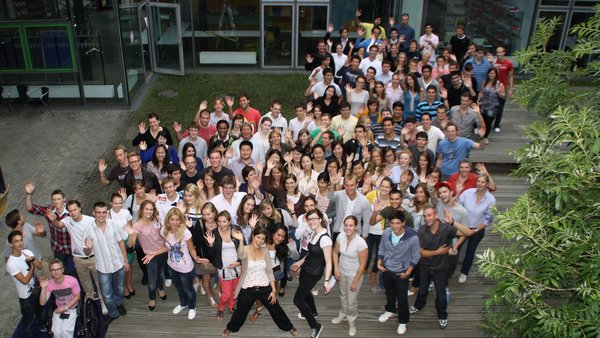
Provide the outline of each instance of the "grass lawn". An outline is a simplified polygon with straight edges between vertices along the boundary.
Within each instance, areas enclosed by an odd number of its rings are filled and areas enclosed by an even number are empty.
[[[207,100],[211,111],[214,98],[218,95],[228,95],[236,97],[234,107],[237,108],[237,95],[244,92],[250,97],[250,105],[264,114],[268,112],[271,102],[275,99],[282,101],[283,114],[289,119],[294,117],[294,104],[304,100],[303,94],[308,84],[307,75],[293,74],[284,75],[274,74],[253,74],[227,75],[200,74],[182,76],[184,77],[160,75],[145,98],[136,115],[138,121],[145,120],[145,115],[150,112],[158,113],[161,119],[162,124],[171,128],[173,121],[178,121],[185,127],[193,118],[201,101]],[[158,93],[168,89],[178,92],[178,96],[170,98],[159,97]]]

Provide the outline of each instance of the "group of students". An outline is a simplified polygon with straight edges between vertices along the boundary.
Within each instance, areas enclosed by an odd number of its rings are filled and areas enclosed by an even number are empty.
[[[279,328],[295,336],[298,332],[277,300],[286,294],[287,282],[297,275],[299,281],[293,300],[311,330],[311,337],[319,337],[323,329],[315,302],[321,278],[326,294],[338,283],[341,296],[340,313],[330,321],[334,324],[348,323],[350,337],[357,333],[358,301],[364,274],[368,274],[372,293],[386,292],[387,301],[379,322],[398,316],[398,334],[405,334],[409,317],[424,308],[430,288],[434,287],[439,328],[447,328],[448,281],[458,264],[459,251],[465,251],[458,283],[466,282],[477,248],[492,220],[495,184],[483,163],[474,167],[467,159],[472,148],[484,149],[494,120],[499,124],[502,101],[512,89],[512,79],[503,87],[502,68],[492,67],[480,48],[467,43],[462,54],[454,49],[465,44],[464,27],[459,25],[451,47],[435,58],[437,46],[429,24],[419,49],[405,14],[400,24],[389,29],[389,39],[384,39],[381,24],[360,22],[359,41],[350,41],[344,27],[335,43],[329,39],[334,27],[329,26],[327,39],[318,43],[318,51],[306,57],[310,83],[305,93],[306,99],[294,106],[295,117],[287,122],[281,102],[275,99],[266,115],[251,106],[248,94],[238,94],[238,109],[232,96],[214,98],[212,112],[204,100],[186,128],[174,121],[171,133],[155,113],[149,114],[132,143],[137,149],[131,151],[120,145],[114,148],[115,164],[108,173],[105,159],[98,162],[101,185],[118,184],[109,205],[98,201],[93,207],[93,216],[83,215],[80,201],[67,199],[61,190],[52,191],[50,206],[33,204],[34,182],[25,182],[26,210],[47,220],[54,260],[50,265],[51,279],[42,278],[36,283],[34,269],[42,269],[41,255],[32,237],[47,235],[43,224],[30,225],[16,208],[5,217],[12,230],[7,243],[7,269],[16,283],[28,335],[39,304],[46,304],[49,294],[55,294],[55,336],[70,336],[80,296],[100,301],[107,324],[128,313],[123,302],[136,294],[132,281],[133,271],[139,268],[148,291],[148,311],[156,310],[157,298],[166,299],[165,287],[175,286],[179,299],[174,315],[186,310],[188,319],[195,319],[198,287],[221,321],[231,312],[223,337],[240,330],[247,317],[258,321],[265,307]],[[492,91],[498,94],[491,107],[485,103]],[[495,63],[505,60],[501,46]],[[408,297],[417,293],[413,306],[409,306]],[[487,63],[489,71],[478,68]]]

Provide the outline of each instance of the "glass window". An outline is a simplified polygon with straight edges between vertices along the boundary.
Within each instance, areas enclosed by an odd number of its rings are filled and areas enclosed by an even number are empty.
[[[552,11],[540,11],[538,20],[542,18],[548,18],[548,19],[557,17],[562,16],[562,20],[557,26],[556,30],[552,36],[549,40],[547,47],[549,49],[559,49],[560,47],[561,38],[564,26],[564,21],[566,16],[566,12]]]
[[[26,68],[23,52],[23,47],[18,27],[0,27],[0,70],[25,70]]]
[[[67,26],[62,26],[40,27],[26,27],[25,30],[32,68],[34,70],[75,70],[75,64],[74,57],[72,53],[73,49],[70,33]]]
[[[542,0],[541,3],[542,6],[563,6],[567,7],[569,4],[570,0]]]
[[[3,20],[40,20],[57,19],[61,18],[59,13],[63,15],[65,14],[64,10],[64,3],[54,0],[8,0],[1,3],[0,6],[0,18]],[[62,18],[67,19],[64,16]]]
[[[328,7],[321,5],[316,5],[312,6],[298,6],[298,20],[299,38],[297,51],[298,59],[298,67],[303,66],[305,62],[305,56],[310,52],[315,53],[318,41],[323,39],[325,35],[328,23],[327,22],[327,15]]]

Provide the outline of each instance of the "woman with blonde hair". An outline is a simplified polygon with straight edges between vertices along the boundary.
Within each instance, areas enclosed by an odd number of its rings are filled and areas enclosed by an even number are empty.
[[[368,116],[364,115],[359,118],[357,125],[363,125],[365,129],[365,134],[367,141],[373,143],[374,141],[374,135],[371,129],[371,121]]]
[[[282,140],[282,135],[280,131],[275,129],[269,132],[268,137],[270,148],[268,149],[274,149],[278,150],[283,154],[287,153],[291,151],[291,146],[286,143]]]
[[[365,194],[370,191],[378,188],[382,181],[385,176],[384,171],[386,167],[386,162],[384,161],[383,152],[380,148],[374,148],[371,152],[370,160],[365,168],[369,178],[365,183],[362,190],[363,194]]]
[[[291,225],[293,221],[289,213],[285,210],[276,208],[272,201],[268,199],[263,199],[258,207],[258,226],[266,227],[270,231],[274,229],[278,225],[282,225],[289,229],[289,225]]]
[[[183,202],[178,205],[185,216],[189,218],[194,222],[198,221],[201,217],[201,211],[202,207],[205,203],[201,196],[201,190],[197,184],[189,184],[184,188],[183,195]]]

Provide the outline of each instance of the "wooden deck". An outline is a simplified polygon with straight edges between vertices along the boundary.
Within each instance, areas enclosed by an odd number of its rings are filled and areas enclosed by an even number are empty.
[[[139,282],[139,268],[134,267],[137,295],[125,303],[129,313],[111,324],[107,337],[218,337],[231,316],[226,312],[225,321],[219,322],[215,316],[216,312],[207,305],[206,298],[198,293],[197,317],[191,321],[187,319],[187,310],[176,316],[171,311],[179,303],[176,291],[173,287],[167,289],[168,301],[158,299],[155,313],[147,310],[147,291]],[[458,273],[449,281],[451,298],[448,309],[449,317],[449,325],[444,331],[438,328],[434,302],[434,294],[430,294],[427,306],[421,312],[412,316],[405,337],[482,337],[486,335],[480,328],[486,289],[493,285],[493,281],[483,278],[474,267],[466,283],[460,285],[456,280]],[[516,163],[508,152],[528,143],[521,135],[522,128],[535,120],[535,115],[522,110],[515,104],[510,104],[506,107],[501,133],[491,133],[490,144],[484,152],[472,151],[472,158],[475,162],[486,162],[498,186],[496,194],[498,209],[502,211],[509,207],[517,197],[527,190],[527,184],[524,179],[509,177],[506,168]],[[367,275],[359,299],[359,314],[356,337],[396,337],[397,319],[393,318],[385,323],[379,323],[377,318],[384,311],[385,297],[384,293],[372,294],[369,289]],[[338,325],[331,324],[331,319],[336,316],[339,308],[339,290],[336,286],[330,295],[324,296],[320,294],[316,299],[320,323],[325,326],[321,337],[347,337],[348,328],[346,321]],[[248,320],[239,332],[230,337],[288,337],[288,334],[277,329],[266,311],[255,324]],[[289,283],[285,297],[279,299],[283,307],[298,330],[298,337],[310,337],[310,331],[306,322],[296,317],[298,311],[291,301],[297,284],[297,279]],[[501,237],[488,231],[479,248],[480,252],[489,247],[497,247],[503,244]],[[413,303],[416,296],[410,296],[408,302]],[[498,171],[491,170],[498,167]]]

